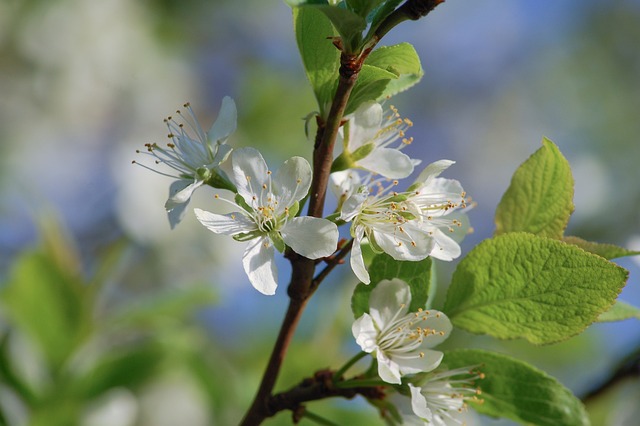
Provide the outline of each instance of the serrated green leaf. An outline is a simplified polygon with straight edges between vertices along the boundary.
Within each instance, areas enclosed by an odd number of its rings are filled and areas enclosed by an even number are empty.
[[[392,80],[398,78],[398,75],[384,69],[365,64],[362,67],[356,84],[353,89],[345,111],[345,115],[354,112],[358,106],[367,101],[372,100],[376,100],[384,98],[388,84]]]
[[[413,46],[408,43],[401,43],[396,45],[380,47],[372,52],[364,63],[380,68],[385,69],[397,75],[399,77],[391,80],[386,87],[384,92],[378,100],[389,97],[406,90],[420,81],[424,74],[419,57]]]
[[[357,285],[352,298],[352,310],[356,319],[364,313],[369,313],[369,297],[371,292],[380,281],[387,279],[399,278],[407,283],[410,287],[412,298],[409,311],[416,311],[421,308],[425,308],[428,296],[431,279],[431,271],[432,263],[431,258],[427,258],[421,261],[397,261],[387,254],[383,253],[374,257],[368,269],[372,283],[368,285],[361,283]]]
[[[331,104],[338,78],[340,52],[333,44],[331,38],[337,35],[331,23],[324,13],[313,7],[295,7],[293,11],[293,16],[296,39],[305,71],[310,82],[317,100],[321,115],[325,118]]]
[[[496,227],[496,235],[512,232],[529,232],[537,235],[560,239],[574,209],[573,201],[573,179],[570,167],[567,161],[553,142],[545,138],[542,147],[538,150],[518,168],[513,176],[509,187],[503,196],[498,206],[495,217]]]
[[[597,255],[609,260],[622,257],[640,255],[640,251],[634,251],[611,244],[592,242],[587,241],[578,237],[570,236],[563,237],[563,241],[568,244],[576,245],[584,250]]]
[[[60,367],[78,344],[91,323],[88,313],[91,301],[85,300],[86,288],[78,277],[60,269],[56,259],[39,252],[27,252],[17,260],[7,283],[0,294],[0,300],[10,320],[23,332],[30,336],[40,348],[53,369]]]
[[[457,350],[445,352],[443,363],[450,369],[474,366],[484,374],[484,379],[475,381],[481,390],[480,398],[483,403],[469,402],[470,406],[477,411],[490,416],[506,418],[525,424],[544,426],[585,426],[590,424],[589,418],[583,405],[571,392],[554,378],[530,365],[503,355],[479,350]]]
[[[627,303],[618,300],[613,306],[612,308],[605,312],[600,315],[597,320],[599,322],[609,322],[620,321],[633,318],[640,319],[640,309]]]
[[[486,240],[474,248],[459,264],[454,274],[447,296],[444,311],[456,326],[476,334],[486,334],[503,339],[523,338],[535,344],[546,344],[561,341],[581,332],[601,314],[612,306],[626,281],[629,272],[602,258],[556,240],[525,233],[510,233]]]

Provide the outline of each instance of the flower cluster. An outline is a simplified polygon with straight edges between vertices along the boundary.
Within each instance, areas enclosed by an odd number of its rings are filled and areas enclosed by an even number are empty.
[[[309,259],[329,258],[337,249],[339,236],[338,225],[349,224],[353,244],[342,246],[351,249],[350,265],[357,278],[366,285],[372,282],[363,255],[363,247],[368,245],[375,253],[385,253],[399,261],[418,261],[429,257],[449,261],[461,255],[459,240],[467,226],[465,211],[469,202],[459,181],[439,176],[455,162],[441,159],[426,166],[406,189],[398,191],[399,180],[408,177],[420,162],[401,151],[413,141],[405,133],[413,124],[392,107],[386,111],[377,102],[365,102],[352,114],[346,117],[339,137],[341,149],[332,163],[331,186],[338,200],[337,210],[328,219],[301,215],[301,206],[311,194],[312,168],[303,157],[291,157],[273,173],[258,150],[249,147],[233,149],[225,143],[236,128],[236,107],[232,99],[225,97],[219,115],[209,132],[204,132],[190,106],[165,120],[171,141],[164,146],[147,144],[145,154],[152,156],[156,165],[165,164],[167,172],[142,164],[142,166],[177,180],[170,185],[170,196],[165,205],[172,229],[182,218],[194,190],[205,185],[231,191],[233,196],[215,193],[214,198],[233,207],[232,213],[221,214],[194,208],[196,219],[210,231],[248,243],[242,258],[243,267],[253,287],[265,295],[273,295],[279,283],[274,252],[294,252]],[[436,310],[410,309],[412,302],[412,287],[398,277],[379,281],[370,292],[367,311],[352,324],[352,334],[362,351],[355,359],[372,354],[379,379],[390,385],[403,421],[443,425],[465,409],[467,401],[476,399],[479,391],[471,385],[481,375],[464,370],[442,371],[443,352],[432,349],[448,338],[453,326],[445,314]]]
[[[204,132],[189,104],[185,104],[186,114],[176,110],[176,116],[165,119],[171,141],[165,145],[147,144],[145,154],[154,157],[156,165],[168,165],[168,173],[140,163],[143,167],[177,179],[170,187],[170,195],[165,205],[172,228],[181,221],[193,192],[204,185],[231,190],[236,193],[235,201],[228,201],[238,209],[234,214],[222,215],[195,209],[196,218],[212,232],[233,236],[238,241],[251,241],[243,256],[244,268],[253,286],[264,294],[273,294],[277,285],[277,273],[274,260],[274,248],[283,253],[287,247],[310,260],[330,256],[337,247],[338,227],[327,219],[299,216],[299,203],[308,196],[312,173],[309,163],[301,157],[294,157],[287,161],[273,178],[261,154],[253,148],[233,149],[225,143],[236,128],[237,115],[235,103],[231,98],[225,97],[218,117],[208,132]],[[419,162],[400,151],[413,140],[405,135],[412,123],[392,107],[386,112],[379,103],[365,101],[346,121],[341,133],[342,151],[333,162],[332,186],[339,200],[339,220],[351,223],[350,231],[353,241],[350,263],[353,271],[360,281],[368,284],[370,280],[361,249],[366,243],[377,253],[385,252],[397,260],[419,261],[429,256],[443,260],[451,260],[461,255],[458,243],[451,235],[466,222],[463,211],[467,205],[466,195],[458,181],[438,176],[454,162],[442,159],[427,166],[409,188],[402,192],[396,191],[397,179],[408,177]],[[369,173],[363,176],[358,173],[363,170]]]
[[[461,254],[459,243],[450,236],[458,229],[462,229],[466,219],[462,210],[467,207],[466,195],[459,182],[452,179],[438,178],[439,174],[454,162],[446,160],[441,160],[427,166],[412,185],[406,191],[400,192],[395,191],[398,181],[385,182],[368,175],[364,181],[353,171],[336,172],[332,176],[332,187],[341,200],[340,219],[351,223],[350,233],[354,240],[350,263],[353,271],[362,282],[369,283],[370,279],[364,263],[361,246],[366,240],[374,251],[387,253],[397,260],[419,261],[429,256],[443,260],[453,260]]]
[[[354,322],[352,329],[354,337],[364,352],[374,354],[378,362],[378,374],[382,380],[389,383],[400,384],[403,375],[430,371],[438,367],[443,357],[442,352],[429,349],[445,341],[453,327],[445,314],[435,310],[410,312],[411,294],[408,284],[398,278],[379,282],[371,292],[369,300],[369,314],[365,313]]]
[[[478,396],[481,392],[475,384],[475,380],[484,378],[483,374],[470,367],[450,370],[438,369],[443,359],[443,353],[432,348],[443,342],[449,335],[452,329],[452,324],[444,313],[434,310],[419,309],[415,312],[408,312],[412,298],[409,284],[396,278],[391,280],[381,280],[371,292],[369,298],[369,313],[365,313],[353,323],[352,331],[356,341],[364,352],[372,354],[376,358],[378,376],[385,382],[402,386],[409,397],[401,393],[393,394],[392,400],[402,417],[402,424],[434,424],[440,426],[446,426],[448,419],[457,424],[457,417],[467,408],[467,401],[481,402]]]

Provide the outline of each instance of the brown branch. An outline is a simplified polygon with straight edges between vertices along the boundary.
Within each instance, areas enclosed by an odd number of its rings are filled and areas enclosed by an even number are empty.
[[[379,25],[374,34],[374,39],[376,42],[379,40],[393,28],[402,22],[409,20],[417,20],[427,15],[440,4],[445,2],[443,0],[409,0],[385,18],[385,20]]]
[[[307,302],[314,292],[318,285],[312,285],[314,281],[315,262],[290,251],[287,255],[292,265],[292,275],[288,290],[288,294],[290,298],[289,306],[257,393],[251,406],[240,425],[246,426],[260,424],[264,419],[276,413],[269,408],[270,397],[276,382],[282,363],[290,342]],[[342,54],[339,82],[329,115],[324,126],[319,126],[313,156],[313,176],[310,191],[308,215],[315,217],[322,217],[331,164],[333,159],[333,148],[350,94],[354,86],[364,59],[356,60],[354,56]]]
[[[335,372],[329,370],[322,370],[315,373],[313,377],[304,379],[301,383],[287,391],[276,394],[270,399],[269,408],[274,414],[283,410],[289,410],[295,413],[300,411],[303,403],[314,401],[331,397],[339,397],[351,399],[358,395],[361,395],[368,399],[383,399],[385,396],[384,387],[376,386],[345,388],[336,387],[332,379]]]
[[[299,387],[287,392],[271,396],[289,345],[306,304],[321,282],[347,253],[351,247],[352,241],[338,253],[336,262],[330,264],[314,278],[315,262],[290,251],[286,254],[292,265],[292,275],[288,289],[289,305],[259,388],[252,404],[241,423],[244,426],[258,425],[265,419],[284,409],[290,409],[298,413],[302,402],[334,396],[352,397],[358,393],[364,394],[374,388],[337,389],[323,382]],[[369,42],[364,51],[357,55],[342,53],[340,58],[339,81],[326,122],[319,119],[313,154],[313,175],[309,195],[308,216],[322,218],[330,172],[333,159],[334,146],[350,96],[365,60],[381,38],[392,28],[400,22],[410,19],[415,20],[426,15],[444,0],[409,0],[386,18],[377,30],[374,39]]]
[[[342,259],[350,252],[353,245],[353,239],[352,239],[340,248],[339,252],[328,259],[328,263],[323,270],[319,272],[313,280],[312,284],[313,288],[317,288],[320,284],[337,265],[343,263]]]

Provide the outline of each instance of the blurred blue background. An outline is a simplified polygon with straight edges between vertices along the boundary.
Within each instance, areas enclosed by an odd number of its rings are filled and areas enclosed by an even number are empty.
[[[204,230],[191,213],[175,231],[170,231],[163,207],[170,180],[130,164],[144,143],[164,141],[166,130],[161,120],[189,100],[205,129],[214,121],[223,95],[236,99],[240,124],[229,142],[234,146],[256,146],[274,166],[293,155],[310,156],[311,142],[305,138],[303,116],[315,109],[313,95],[305,79],[292,30],[290,9],[280,0],[227,1],[115,0],[3,0],[0,4],[0,280],[9,279],[11,267],[23,251],[41,241],[41,219],[56,217],[75,244],[84,275],[91,276],[114,245],[122,248],[98,300],[102,311],[165,290],[207,286],[215,295],[213,306],[187,314],[188,327],[203,335],[198,341],[215,354],[201,353],[225,368],[224,378],[205,385],[227,389],[226,401],[214,410],[204,388],[168,367],[135,392],[117,394],[86,413],[82,424],[177,424],[234,424],[250,401],[286,304],[287,264],[281,261],[281,284],[276,297],[266,297],[253,290],[241,269],[243,245]],[[382,44],[413,43],[426,71],[421,84],[391,100],[415,125],[410,133],[416,140],[406,151],[427,163],[445,157],[457,161],[445,176],[459,179],[478,205],[469,215],[475,232],[463,243],[463,253],[494,233],[493,213],[517,166],[540,146],[543,135],[555,141],[571,164],[575,179],[575,211],[566,234],[640,250],[640,0],[566,0],[561,2],[448,0],[423,21],[405,23],[388,35]],[[598,384],[627,353],[640,346],[640,325],[634,320],[594,326],[578,338],[550,347],[533,348],[521,342],[499,342],[458,332],[449,344],[488,348],[521,357],[555,376],[579,395]],[[350,339],[349,295],[355,281],[346,266],[318,292],[316,304],[306,313],[295,348],[304,357],[286,360],[282,388],[318,368],[338,365],[356,351]],[[625,424],[625,398],[613,397],[594,409],[594,424]],[[640,307],[640,265],[629,258],[617,262],[632,273],[621,299]],[[217,207],[207,189],[198,192],[191,205],[211,210]],[[454,265],[439,265],[440,280],[445,283]],[[119,422],[109,415],[110,403],[116,413],[133,413]],[[0,390],[0,408],[16,405]],[[353,405],[338,403],[333,409],[342,416]],[[638,384],[622,393],[638,401]],[[28,408],[13,416],[24,421]],[[162,401],[175,401],[171,411]],[[289,423],[281,415],[272,422]]]

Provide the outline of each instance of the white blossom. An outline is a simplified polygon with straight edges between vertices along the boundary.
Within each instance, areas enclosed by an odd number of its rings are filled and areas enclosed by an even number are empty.
[[[369,301],[369,313],[365,313],[353,323],[352,332],[362,350],[375,356],[378,362],[378,373],[381,379],[389,383],[400,384],[402,375],[428,372],[438,367],[443,357],[442,352],[430,349],[445,340],[453,327],[446,315],[436,310],[409,312],[409,306],[411,302],[411,293],[408,284],[398,278],[390,280],[383,280],[372,290]]]
[[[466,220],[453,213],[466,206],[466,195],[458,181],[436,177],[454,162],[447,160],[441,160],[426,167],[408,191],[400,192],[393,191],[399,181],[385,182],[370,175],[362,181],[354,170],[332,173],[332,188],[340,200],[340,219],[352,223],[350,231],[354,241],[350,261],[351,267],[358,279],[364,283],[370,283],[370,278],[364,263],[361,246],[367,240],[375,252],[385,252],[397,260],[406,261],[418,261],[430,256],[443,260],[451,260],[460,256],[460,247],[456,241],[447,235],[463,225]]]
[[[375,102],[364,102],[348,119],[341,134],[343,139],[343,152],[335,161],[339,171],[348,168],[360,168],[391,179],[405,178],[413,172],[414,165],[420,162],[412,159],[400,151],[405,146],[411,143],[413,139],[406,137],[405,131],[414,124],[408,119],[402,118],[392,105],[388,111],[384,111],[381,105]]]
[[[166,172],[160,171],[140,163],[134,162],[160,174],[178,179],[170,185],[170,195],[165,205],[172,229],[182,220],[186,208],[194,191],[206,183],[210,183],[214,186],[231,189],[224,173],[218,166],[227,158],[232,148],[225,144],[227,138],[236,130],[237,113],[234,101],[229,97],[224,97],[218,117],[209,131],[205,133],[195,116],[189,103],[183,104],[188,116],[177,110],[175,116],[167,117],[164,121],[169,131],[168,138],[172,141],[163,146],[153,143],[145,144],[146,151],[141,152],[155,157],[155,164],[164,164],[173,170]]]
[[[232,174],[231,178],[237,189],[236,202],[227,201],[237,207],[239,211],[223,215],[195,209],[196,216],[203,225],[213,232],[232,236],[239,241],[250,241],[243,255],[243,265],[251,283],[258,291],[268,295],[274,294],[277,286],[277,273],[274,257],[274,247],[283,252],[286,244],[295,252],[307,258],[314,259],[330,256],[336,249],[338,237],[337,226],[329,220],[311,217],[295,217],[298,210],[298,202],[306,196],[311,182],[311,167],[303,157],[293,157],[286,161],[278,171],[272,175],[259,151],[253,148],[235,149],[231,155]]]
[[[421,380],[419,386],[409,383],[410,399],[410,404],[407,404],[409,398],[400,394],[395,395],[391,398],[403,417],[403,424],[413,425],[417,424],[441,426],[458,425],[465,424],[463,417],[468,409],[468,401],[482,403],[480,388],[476,384],[477,380],[484,378],[484,374],[477,371],[472,367],[465,367],[452,370],[446,370],[432,374]]]

